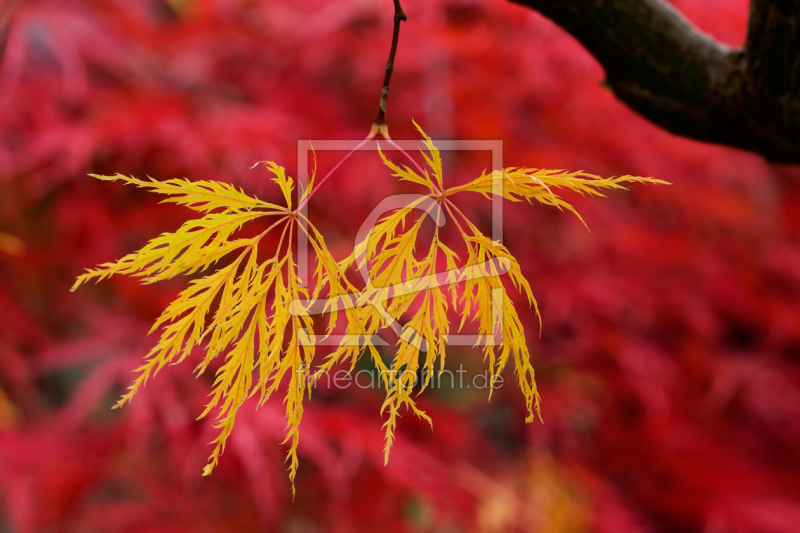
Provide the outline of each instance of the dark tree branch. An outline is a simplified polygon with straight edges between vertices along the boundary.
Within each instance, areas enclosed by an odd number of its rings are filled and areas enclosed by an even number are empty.
[[[750,83],[754,98],[752,103],[754,115],[761,119],[761,125],[765,131],[770,132],[786,154],[792,156],[785,159],[795,163],[800,163],[800,74],[800,0],[752,0],[747,41],[745,49],[747,78]]]
[[[695,28],[677,11],[663,0],[511,0],[517,3],[535,9],[554,21],[580,41],[605,69],[609,86],[620,100],[653,122],[673,133],[700,140],[747,149],[776,162],[800,163],[800,0],[752,0],[747,43],[742,49],[733,49],[718,43]]]

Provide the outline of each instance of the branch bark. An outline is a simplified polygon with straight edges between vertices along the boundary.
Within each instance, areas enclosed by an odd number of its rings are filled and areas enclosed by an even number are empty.
[[[609,85],[618,99],[651,121],[671,132],[691,138],[746,149],[760,154],[774,162],[800,163],[800,0],[752,0],[747,41],[743,48],[733,49],[717,42],[694,27],[674,8],[663,0],[511,0],[542,13],[574,36],[604,67]]]

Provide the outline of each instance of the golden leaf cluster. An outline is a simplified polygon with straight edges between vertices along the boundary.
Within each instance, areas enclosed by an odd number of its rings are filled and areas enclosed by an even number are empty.
[[[523,325],[503,282],[507,279],[539,313],[536,301],[519,264],[504,245],[485,236],[452,201],[460,193],[477,193],[489,198],[497,194],[510,201],[528,200],[577,213],[558,193],[559,188],[602,197],[602,189],[622,189],[626,183],[666,183],[659,180],[628,176],[606,179],[581,172],[513,168],[487,173],[464,185],[445,188],[441,155],[430,138],[417,126],[424,139],[426,169],[398,165],[379,153],[394,177],[420,185],[425,190],[411,203],[390,213],[378,222],[350,256],[336,262],[318,229],[291,203],[295,182],[274,162],[263,162],[282,194],[285,206],[264,202],[226,183],[175,179],[159,182],[120,175],[93,177],[134,185],[168,196],[164,201],[179,204],[204,214],[186,222],[176,232],[162,234],[136,252],[79,276],[73,290],[83,283],[123,273],[139,277],[147,284],[184,274],[209,273],[195,280],[163,311],[151,330],[161,330],[160,339],[137,370],[138,376],[115,407],[128,403],[142,386],[164,366],[183,362],[196,346],[205,344],[205,355],[196,368],[198,376],[220,357],[208,404],[200,417],[216,412],[215,426],[220,430],[204,474],[209,475],[221,457],[240,407],[252,396],[260,406],[281,388],[286,409],[289,476],[293,482],[298,467],[297,450],[304,398],[310,395],[314,380],[339,363],[349,364],[351,371],[366,352],[379,372],[387,395],[383,405],[386,461],[394,439],[398,418],[403,407],[432,422],[415,403],[412,392],[426,389],[437,367],[443,369],[451,327],[447,315],[461,315],[460,330],[468,320],[475,321],[493,384],[510,360],[528,409],[528,423],[539,414],[539,399]],[[321,302],[328,318],[325,335],[333,333],[340,312],[346,316],[345,333],[338,348],[315,366],[315,325],[309,310]],[[292,243],[299,231],[305,234],[317,261],[311,292],[299,277]],[[395,356],[387,364],[372,339],[388,327],[400,333]],[[440,228],[445,217],[454,223],[460,236],[460,250],[453,250],[443,242]],[[266,229],[252,239],[232,237],[245,224],[261,220]],[[269,259],[259,259],[260,241],[272,231],[279,235],[277,247],[266,252]],[[350,268],[359,269],[367,282],[359,291],[347,277]],[[423,243],[422,226],[428,216],[435,221],[432,239]],[[301,206],[313,190],[313,181],[299,197]],[[225,257],[225,266],[212,268]]]

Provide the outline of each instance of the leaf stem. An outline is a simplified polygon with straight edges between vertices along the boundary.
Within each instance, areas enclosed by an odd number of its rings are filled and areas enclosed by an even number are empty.
[[[298,206],[294,213],[299,213],[308,203],[311,198],[329,178],[352,154],[360,149],[367,141],[371,139],[371,136],[368,136],[342,158],[311,190],[308,194]]]
[[[450,215],[452,220],[456,225],[462,235],[466,238],[467,235],[458,221],[456,216],[454,214],[453,210],[451,210],[450,205],[456,206],[450,200],[445,197],[442,202],[442,204]]]
[[[287,220],[291,216],[285,215],[273,224],[263,232],[252,240],[254,241],[249,245],[252,247],[256,247],[262,238],[268,234],[271,230],[281,223]]]
[[[409,155],[390,139],[388,132],[388,128],[385,123],[386,107],[390,83],[394,68],[394,63],[399,39],[400,23],[408,19],[402,8],[400,0],[393,0],[395,12],[392,44],[388,61],[385,70],[385,75],[381,95],[378,115],[368,136],[338,162],[320,181],[308,194],[298,206],[294,213],[299,213],[308,203],[311,198],[323,184],[354,152],[359,150],[368,140],[372,140],[378,135],[383,136],[389,143],[408,157],[420,172],[424,174],[423,170]],[[436,194],[441,194],[438,190]]]
[[[425,170],[404,150],[396,143],[390,138],[389,139],[388,134],[384,136],[388,144],[393,147],[397,150],[401,152],[416,168],[420,173],[421,178],[426,174]],[[436,195],[441,195],[442,193],[438,188],[435,183],[431,179],[431,184]]]

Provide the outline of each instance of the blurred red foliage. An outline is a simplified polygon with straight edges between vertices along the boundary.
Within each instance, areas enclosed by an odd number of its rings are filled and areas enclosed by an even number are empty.
[[[304,416],[295,502],[284,469],[282,406],[276,401],[257,411],[244,407],[224,460],[211,478],[199,477],[214,429],[196,420],[210,386],[206,378],[194,379],[186,368],[166,369],[123,411],[109,409],[155,339],[144,336],[150,323],[183,285],[169,283],[143,287],[124,277],[72,295],[68,289],[81,269],[119,257],[188,217],[182,208],[157,205],[146,193],[91,180],[89,172],[223,180],[268,199],[266,175],[248,167],[269,158],[294,169],[297,139],[362,139],[374,117],[391,31],[391,4],[388,0],[271,2],[255,0],[29,0],[18,5],[0,72],[0,235],[0,275],[0,529],[23,533],[43,531],[452,531],[788,533],[800,530],[800,177],[793,169],[768,166],[757,156],[672,137],[624,108],[602,85],[602,70],[576,42],[542,17],[501,0],[409,0],[388,109],[393,138],[414,138],[412,116],[435,138],[504,139],[506,164],[654,176],[674,183],[669,187],[640,187],[602,201],[575,200],[593,233],[565,214],[531,205],[506,207],[506,245],[520,258],[545,317],[542,339],[529,334],[546,423],[525,425],[521,394],[507,385],[487,403],[484,391],[433,392],[421,400],[436,422],[433,434],[413,416],[403,419],[390,463],[382,466],[380,390],[318,391]],[[376,159],[343,169],[310,206],[315,223],[341,235],[330,244],[345,252],[358,225],[381,197],[398,188]],[[748,1],[675,2],[700,28],[733,45],[743,41]],[[464,349],[450,358],[480,365],[480,351]],[[523,317],[530,333],[538,329],[530,310]]]

